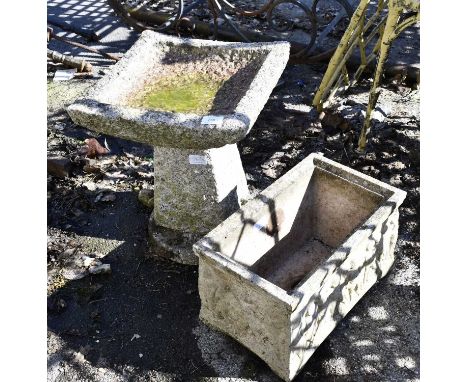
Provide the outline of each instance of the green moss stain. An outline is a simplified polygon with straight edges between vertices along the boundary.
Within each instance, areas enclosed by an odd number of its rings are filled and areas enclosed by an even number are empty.
[[[136,97],[131,102],[131,106],[138,107],[149,108],[158,110],[185,113],[192,113],[203,114],[208,112],[213,105],[213,102],[218,91],[226,80],[214,79],[206,74],[187,74],[170,77],[165,77],[148,86]]]

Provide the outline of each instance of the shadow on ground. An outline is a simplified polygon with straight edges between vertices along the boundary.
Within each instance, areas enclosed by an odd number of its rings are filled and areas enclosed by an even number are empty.
[[[138,203],[136,192],[126,191],[115,192],[116,199],[111,203],[94,203],[95,193],[87,194],[73,182],[59,181],[48,204],[48,229],[79,242],[85,253],[100,252],[106,255],[102,261],[111,265],[112,274],[107,276],[90,275],[80,280],[70,281],[56,289],[48,298],[49,368],[58,367],[67,351],[78,353],[93,369],[104,368],[125,379],[128,371],[132,380],[164,380],[147,376],[154,372],[175,375],[168,380],[193,381],[217,381],[203,378],[212,376],[251,379],[262,382],[279,380],[260,359],[233,340],[201,324],[198,318],[200,304],[197,287],[198,268],[157,260],[150,256],[147,241],[147,224],[150,211]],[[250,189],[255,193],[265,188],[311,152],[323,152],[325,156],[407,191],[408,196],[401,208],[400,233],[396,251],[397,262],[387,277],[373,287],[343,320],[313,355],[295,381],[349,381],[414,380],[419,378],[419,285],[417,281],[419,269],[419,117],[403,116],[403,110],[419,102],[409,96],[404,102],[403,95],[385,86],[378,107],[386,102],[386,93],[395,108],[383,123],[375,123],[370,133],[368,155],[358,157],[352,151],[361,123],[360,110],[365,109],[366,97],[362,97],[362,104],[347,104],[351,95],[365,95],[370,85],[353,88],[340,102],[351,111],[350,130],[343,131],[322,126],[306,112],[290,108],[309,104],[322,75],[314,67],[297,65],[288,68],[250,133],[239,145]],[[64,114],[60,121],[67,127],[53,136],[61,135],[65,154],[71,157],[71,139],[80,140],[97,135],[74,125]],[[82,361],[75,366],[78,374],[68,374],[66,368],[48,373],[51,381],[106,380],[89,374]],[[137,144],[108,137],[107,141],[117,156]],[[71,208],[76,201],[84,214],[75,217]],[[88,180],[82,173],[72,175],[78,183]],[[52,336],[60,340],[62,348],[56,347]],[[146,146],[141,156],[152,155]],[[64,4],[58,0],[47,4]],[[92,17],[92,9],[85,10]]]
[[[133,192],[118,192],[114,204],[90,212],[90,225],[81,223],[87,219],[66,218],[69,224],[68,234],[90,239],[97,250],[109,240],[120,242],[102,261],[111,265],[112,275],[92,275],[79,280],[71,281],[48,297],[48,329],[62,339],[69,349],[82,354],[93,367],[110,369],[120,374],[130,367],[136,374],[152,371],[175,375],[172,380],[183,381],[200,380],[204,377],[215,376],[246,378],[262,381],[280,381],[261,360],[233,340],[204,326],[198,319],[200,304],[197,287],[197,267],[156,260],[150,257],[146,239],[146,227],[149,211],[137,203]],[[419,288],[415,287],[397,286],[386,283],[378,283],[338,326],[328,339],[322,344],[296,380],[309,382],[313,377],[322,380],[354,380],[356,374],[403,379],[417,377],[417,372],[412,370],[417,362],[417,355],[406,353],[418,339],[418,318],[411,313],[415,307],[405,311],[408,300],[418,305]],[[49,226],[63,225],[52,219]],[[65,309],[59,304],[60,300],[65,302]],[[384,300],[381,296],[393,296]]]

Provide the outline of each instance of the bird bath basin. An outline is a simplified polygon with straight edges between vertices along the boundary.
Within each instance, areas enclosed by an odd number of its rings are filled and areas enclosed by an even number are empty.
[[[285,42],[259,43],[235,43],[179,38],[145,30],[136,43],[87,94],[68,107],[67,111],[74,122],[89,129],[126,139],[153,145],[155,178],[154,187],[154,208],[150,222],[150,236],[162,251],[176,261],[195,264],[197,260],[191,249],[192,243],[211,230],[239,208],[241,200],[248,197],[247,185],[236,143],[247,135],[285,68],[289,55],[289,44]]]

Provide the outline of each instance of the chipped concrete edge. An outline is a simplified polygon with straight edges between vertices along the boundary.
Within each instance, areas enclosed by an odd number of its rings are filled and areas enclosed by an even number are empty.
[[[151,31],[145,31],[133,46],[85,96],[81,97],[66,109],[74,122],[97,131],[156,146],[205,149],[223,146],[230,143],[235,143],[247,135],[264,106],[283,71],[289,57],[289,42],[249,43],[238,43],[182,38],[174,37]],[[219,126],[200,124],[203,116],[192,114],[164,112],[147,109],[139,109],[111,103],[106,103],[104,94],[109,94],[115,78],[134,66],[141,70],[146,64],[151,65],[152,54],[145,54],[149,45],[158,51],[155,45],[164,47],[191,46],[201,48],[206,47],[218,49],[241,50],[266,55],[263,63],[255,75],[249,88],[232,113],[223,115],[223,124]]]

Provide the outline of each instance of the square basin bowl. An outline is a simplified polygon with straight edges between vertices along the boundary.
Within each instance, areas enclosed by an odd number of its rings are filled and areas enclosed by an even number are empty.
[[[386,274],[393,263],[398,229],[398,208],[404,199],[406,193],[316,154],[311,154],[194,245],[194,250],[199,257],[199,291],[201,299],[200,318],[209,325],[230,335],[258,355],[285,381],[292,380],[317,348],[339,322],[374,283]]]
[[[144,31],[133,46],[87,94],[68,107],[67,111],[75,123],[96,131],[135,141],[163,147],[209,149],[236,142],[245,137],[256,120],[281,76],[289,57],[289,42],[255,43],[234,43],[173,37],[151,31]]]

